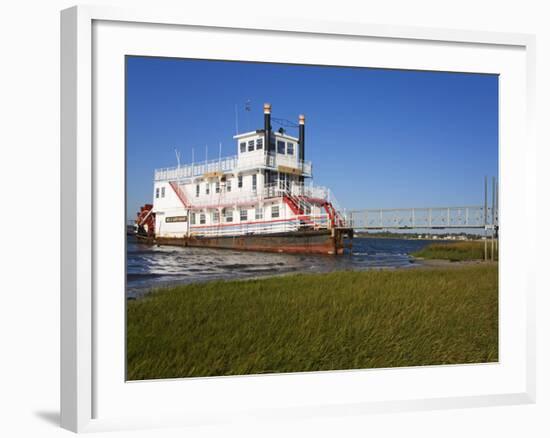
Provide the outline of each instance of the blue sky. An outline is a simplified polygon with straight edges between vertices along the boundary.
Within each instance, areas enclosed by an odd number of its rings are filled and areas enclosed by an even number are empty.
[[[154,168],[176,166],[175,148],[180,150],[183,162],[191,162],[191,149],[195,148],[195,162],[204,160],[206,143],[210,159],[217,157],[218,145],[222,141],[222,155],[236,155],[236,145],[232,137],[235,132],[235,105],[238,105],[239,127],[241,132],[263,127],[263,102],[271,102],[273,117],[296,121],[299,114],[306,114],[306,159],[313,162],[314,184],[330,187],[341,205],[347,209],[476,205],[482,204],[484,175],[498,176],[498,77],[493,75],[314,66],[134,57],[127,60],[127,216],[132,219],[140,205],[152,201]],[[251,112],[244,111],[246,100],[251,100]]]

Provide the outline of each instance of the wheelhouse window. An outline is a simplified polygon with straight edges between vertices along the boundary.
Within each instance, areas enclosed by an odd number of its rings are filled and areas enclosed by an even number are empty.
[[[256,220],[260,220],[263,219],[263,208],[259,207],[255,209],[255,218]]]
[[[285,154],[285,142],[283,141],[278,140],[277,143],[277,153],[280,154]]]
[[[287,145],[287,154],[290,155],[294,155],[294,143],[290,142],[288,142]]]
[[[258,150],[263,149],[263,137],[262,139],[261,137],[256,140],[256,149]]]
[[[246,142],[241,142],[240,145],[240,152],[242,153],[246,152]]]
[[[203,213],[201,213],[199,217],[200,224],[202,225],[206,223],[206,215]]]
[[[248,151],[254,151],[254,146],[255,144],[254,140],[250,140],[249,142],[248,140]]]
[[[279,206],[277,205],[273,205],[271,208],[271,218],[279,218]]]
[[[244,176],[240,175],[238,177],[238,188],[242,188],[243,186],[243,177]]]
[[[245,209],[241,209],[240,212],[240,221],[247,221],[248,218],[247,214],[247,210]]]
[[[157,187],[155,191],[155,198],[159,198],[160,189]]]
[[[253,175],[252,176],[252,190],[255,191],[257,190],[257,175],[255,174]]]

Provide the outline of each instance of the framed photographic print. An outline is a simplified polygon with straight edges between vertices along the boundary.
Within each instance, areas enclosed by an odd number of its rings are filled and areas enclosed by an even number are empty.
[[[524,208],[533,198],[534,146],[531,132],[534,42],[532,36],[245,17],[223,17],[75,6],[62,13],[62,426],[75,431],[214,423],[230,419],[266,419],[533,402],[534,394],[532,268],[522,255],[529,250],[533,238],[522,231],[532,220]]]

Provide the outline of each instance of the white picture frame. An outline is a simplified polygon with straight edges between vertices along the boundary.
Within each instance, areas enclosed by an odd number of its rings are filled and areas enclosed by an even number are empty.
[[[527,403],[535,401],[534,293],[532,268],[526,263],[507,257],[506,249],[518,245],[528,248],[534,246],[534,235],[515,235],[513,231],[525,223],[534,223],[534,218],[516,207],[534,199],[535,174],[533,127],[535,39],[530,35],[375,25],[362,23],[323,22],[270,17],[200,15],[192,11],[132,10],[106,7],[80,6],[62,11],[61,18],[61,426],[74,432],[214,423],[234,418],[278,419],[312,416]],[[98,206],[106,200],[105,187],[118,171],[124,173],[116,157],[124,153],[124,145],[114,140],[111,167],[104,166],[97,144],[106,130],[123,131],[119,101],[113,105],[112,127],[96,129],[102,122],[104,103],[100,81],[108,59],[119,59],[121,54],[157,54],[168,57],[173,49],[161,39],[180,29],[200,33],[207,39],[221,32],[233,32],[235,40],[259,38],[309,40],[314,54],[315,38],[335,38],[335,44],[381,44],[402,46],[373,60],[374,67],[441,69],[437,62],[447,62],[450,70],[485,72],[490,61],[474,54],[496,53],[495,68],[489,72],[503,75],[501,106],[501,145],[506,150],[501,158],[502,240],[501,274],[508,275],[505,264],[515,262],[515,274],[499,285],[517,289],[519,295],[509,302],[505,290],[501,295],[501,348],[510,353],[495,366],[422,367],[409,369],[288,374],[284,376],[258,376],[142,382],[137,384],[119,381],[120,372],[109,375],[109,364],[99,350],[112,348],[114,368],[120,369],[120,332],[124,316],[116,312],[124,298],[114,302],[113,312],[105,312],[107,299],[97,299],[103,287],[112,279],[103,268],[104,259],[97,255],[106,248],[99,239],[121,240],[116,235],[124,228],[107,227],[104,217],[98,217]],[[191,405],[172,403],[172,410],[162,403],[147,407],[149,415],[116,410],[124,397],[166,398],[168,404],[185,384],[187,393],[193,390],[211,396],[202,403],[198,399]],[[439,390],[391,391],[386,382],[431,379],[447,381],[451,375],[464,390],[447,391],[441,384]],[[395,56],[406,47],[417,47],[427,58],[396,60]],[[194,42],[191,56],[210,58],[216,48]],[[359,388],[367,379],[371,388],[379,386],[378,395],[370,398],[353,392],[349,388]],[[432,49],[441,53],[457,49],[470,59],[467,65],[460,56],[433,59]],[[121,71],[108,88],[114,99],[119,99]],[[291,387],[301,387],[304,396],[291,401],[284,391]],[[490,382],[477,392],[467,387],[472,378]],[[121,32],[132,32],[134,46],[129,53]],[[335,65],[346,65],[335,53],[322,54]],[[258,397],[253,404],[238,399],[231,407],[231,396]],[[113,344],[108,346],[104,333],[107,328],[115,334]],[[116,182],[112,202],[120,200],[121,186]],[[149,33],[148,46],[138,36],[146,27]],[[231,59],[240,56],[234,46],[227,46]],[[262,402],[262,394],[273,390],[269,402]],[[300,55],[289,50],[289,60],[297,61]],[[111,386],[121,387],[108,394],[111,405],[104,399]],[[257,54],[252,47],[244,59],[252,59]],[[276,61],[276,53],[263,60]],[[322,394],[315,388],[325,388]]]

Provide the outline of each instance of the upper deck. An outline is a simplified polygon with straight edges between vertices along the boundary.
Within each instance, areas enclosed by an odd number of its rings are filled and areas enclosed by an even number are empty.
[[[294,169],[306,177],[312,177],[312,165],[310,161],[301,162],[303,161],[298,159],[297,168],[283,158],[272,155],[263,155],[244,158],[237,156],[222,157],[221,159],[211,160],[190,164],[181,165],[180,167],[174,167],[155,169],[155,173],[154,178],[156,182],[163,181],[180,181],[193,178],[213,176],[218,172],[225,174],[240,172],[257,168],[263,168],[275,170],[283,167],[285,170]],[[303,162],[303,171],[301,168]]]
[[[242,172],[255,169],[267,169],[289,173],[307,177],[312,177],[312,165],[311,161],[304,161],[300,159],[294,154],[280,153],[276,151],[270,151],[266,153],[261,149],[248,150],[250,142],[255,141],[251,135],[246,137],[238,136],[241,144],[246,143],[246,151],[239,150],[238,155],[229,156],[211,160],[194,163],[173,167],[156,169],[154,177],[156,182],[165,181],[182,181],[197,178]],[[275,136],[276,140],[281,137]],[[279,142],[284,140],[278,139]]]
[[[304,160],[304,130],[305,116],[300,116],[300,134],[299,138],[289,135],[282,128],[274,132],[271,127],[270,104],[264,104],[265,125],[263,129],[238,134],[233,137],[236,142],[237,155],[195,163],[187,164],[175,167],[155,169],[155,182],[170,181],[190,182],[195,179],[202,178],[218,177],[231,174],[238,174],[248,171],[265,169],[285,174],[290,174],[301,177],[312,177],[312,163]]]

